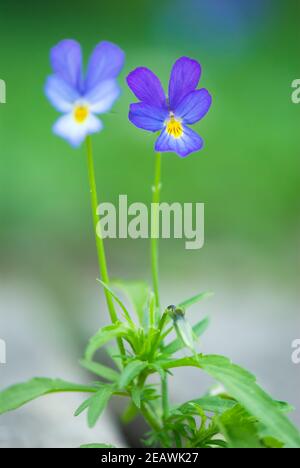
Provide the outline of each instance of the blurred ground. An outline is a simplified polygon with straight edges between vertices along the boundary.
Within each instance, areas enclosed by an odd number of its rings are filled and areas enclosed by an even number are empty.
[[[83,383],[89,377],[79,368],[78,361],[80,355],[76,342],[75,337],[69,334],[65,324],[61,323],[52,316],[56,305],[42,291],[32,285],[17,283],[4,285],[2,280],[0,290],[0,310],[9,312],[0,314],[0,336],[5,339],[7,346],[7,365],[0,365],[0,381],[1,389],[12,384],[30,379],[35,376],[48,377],[59,377],[69,381]],[[112,412],[106,411],[96,429],[88,430],[84,413],[76,418],[72,415],[87,395],[72,393],[65,393],[46,396],[35,401],[16,411],[0,416],[0,447],[32,447],[36,448],[57,447],[61,448],[68,447],[76,448],[83,444],[93,443],[97,442],[111,444],[120,447],[127,446]]]

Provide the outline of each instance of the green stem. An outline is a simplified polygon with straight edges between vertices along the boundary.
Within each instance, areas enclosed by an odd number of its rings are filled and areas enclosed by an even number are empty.
[[[167,374],[165,374],[161,379],[162,399],[163,419],[164,420],[166,420],[168,418],[169,414],[169,408],[168,389],[168,385]]]
[[[154,292],[156,305],[157,309],[160,310],[159,283],[158,262],[158,248],[159,226],[159,217],[158,219],[159,211],[160,196],[161,184],[161,153],[156,153],[155,158],[155,175],[154,180],[152,205],[153,213],[152,223],[151,242],[152,275]],[[168,416],[169,411],[168,390],[168,386],[167,375],[165,375],[161,382],[162,384],[161,388],[162,392],[162,403],[163,417],[165,420]]]
[[[157,432],[161,432],[161,428],[157,418],[152,412],[150,409],[148,409],[145,403],[142,403],[140,410],[144,418],[150,427]],[[147,372],[142,372],[139,377],[138,380],[138,387],[142,389],[144,387],[147,377]]]
[[[151,254],[152,272],[153,286],[155,297],[156,306],[159,310],[160,306],[159,291],[158,259],[158,248],[159,226],[158,220],[159,208],[160,197],[161,183],[161,153],[155,153],[155,174],[153,190],[152,206],[153,212],[152,222],[151,237]]]
[[[87,155],[87,159],[89,182],[91,198],[93,221],[99,265],[100,274],[103,282],[109,285],[109,278],[103,239],[101,233],[101,227],[99,221],[100,219],[97,213],[98,205],[99,205],[98,201],[96,185],[94,163],[93,158],[92,141],[90,136],[86,137]],[[104,292],[110,316],[112,323],[114,323],[118,320],[111,294],[105,288]],[[123,357],[125,356],[125,351],[123,343],[121,339],[118,339],[118,344],[120,352]]]

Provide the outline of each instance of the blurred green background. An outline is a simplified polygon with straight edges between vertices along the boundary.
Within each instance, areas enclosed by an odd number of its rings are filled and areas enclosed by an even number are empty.
[[[213,94],[213,105],[208,116],[196,126],[205,141],[204,150],[183,160],[171,153],[163,156],[163,185],[162,198],[166,201],[197,201],[206,203],[206,245],[201,251],[185,251],[183,241],[161,241],[161,276],[166,304],[174,302],[174,296],[206,287],[219,291],[218,314],[232,313],[230,320],[242,313],[243,307],[255,316],[250,326],[245,317],[237,334],[243,334],[243,322],[255,343],[256,317],[265,317],[266,337],[270,331],[277,294],[281,296],[280,323],[288,322],[285,342],[281,343],[276,333],[262,351],[269,355],[284,353],[283,364],[290,372],[285,387],[291,386],[290,377],[299,382],[299,369],[290,364],[290,343],[299,329],[298,298],[299,276],[299,235],[300,231],[299,198],[300,167],[299,148],[300,107],[291,103],[291,82],[300,76],[299,35],[300,5],[298,1],[240,0],[151,0],[102,0],[34,2],[30,0],[22,3],[2,1],[0,8],[0,78],[7,82],[7,105],[0,105],[0,276],[3,284],[38,284],[48,296],[55,297],[56,303],[50,310],[81,343],[94,328],[94,321],[88,326],[82,324],[89,321],[89,299],[81,311],[83,290],[88,297],[95,284],[96,268],[84,147],[76,151],[51,133],[51,127],[58,116],[44,97],[43,88],[46,77],[50,72],[49,49],[63,38],[74,38],[81,42],[86,59],[94,46],[101,40],[109,40],[121,46],[126,52],[126,65],[120,78],[123,94],[111,113],[104,116],[105,130],[94,137],[97,181],[102,200],[117,202],[119,194],[128,194],[129,202],[150,201],[154,159],[153,155],[154,135],[137,129],[127,121],[128,104],[135,100],[125,85],[126,74],[137,66],[147,66],[159,75],[166,87],[171,66],[179,56],[188,55],[200,61],[203,70],[201,83]],[[150,278],[146,241],[110,240],[107,246],[112,275],[117,276]],[[256,302],[257,309],[253,310],[247,301],[255,295],[256,286],[262,295]],[[275,368],[273,374],[265,379],[276,390]],[[2,318],[9,312],[0,304]],[[222,335],[225,351],[229,337]],[[249,358],[247,362],[255,369],[256,361]],[[234,310],[232,296],[239,297]],[[252,353],[252,348],[244,350],[245,356]],[[17,370],[10,380],[18,380]]]
[[[282,277],[283,272],[293,279],[297,269],[299,245],[299,165],[298,140],[299,108],[291,103],[291,81],[299,76],[298,30],[299,2],[240,1],[217,2],[165,0],[156,5],[153,1],[89,1],[83,3],[70,1],[17,4],[2,1],[0,21],[1,76],[7,83],[7,105],[0,108],[1,136],[0,209],[1,219],[0,244],[2,264],[7,260],[11,266],[12,256],[18,264],[60,249],[76,262],[83,251],[93,255],[90,239],[87,183],[84,150],[75,151],[51,134],[51,127],[57,116],[44,97],[43,84],[49,72],[49,49],[62,38],[73,37],[82,43],[86,58],[97,42],[104,39],[116,42],[126,51],[127,59],[121,82],[124,94],[110,114],[104,117],[106,130],[94,138],[98,182],[102,196],[106,201],[116,201],[119,193],[127,193],[130,201],[149,200],[153,168],[153,135],[139,131],[128,123],[127,116],[128,105],[133,99],[126,87],[124,79],[127,73],[136,66],[145,65],[157,72],[166,86],[171,66],[179,55],[189,55],[200,61],[203,67],[202,84],[211,91],[214,101],[210,114],[197,126],[206,143],[205,150],[183,161],[175,155],[165,155],[163,163],[163,200],[202,201],[206,202],[206,248],[202,251],[184,254],[192,264],[204,257],[211,263],[216,253],[215,246],[225,255],[224,263],[243,254],[247,267],[272,266],[272,272]],[[122,256],[119,262],[126,263],[126,251],[131,256],[131,242],[121,242]],[[183,250],[183,245],[177,242],[172,256]],[[110,246],[112,256],[119,243],[113,241]]]

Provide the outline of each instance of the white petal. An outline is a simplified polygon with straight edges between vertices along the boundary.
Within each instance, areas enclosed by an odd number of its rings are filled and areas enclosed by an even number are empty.
[[[63,138],[69,142],[72,146],[77,147],[84,141],[87,135],[98,132],[103,128],[102,122],[96,117],[91,113],[86,120],[82,123],[78,123],[74,118],[73,113],[69,113],[59,118],[56,122],[53,128],[53,132],[57,135]]]
[[[84,99],[89,102],[91,111],[95,113],[104,113],[109,111],[115,102],[118,98],[120,94],[120,88],[116,81],[117,80],[107,80],[102,82],[85,95]]]

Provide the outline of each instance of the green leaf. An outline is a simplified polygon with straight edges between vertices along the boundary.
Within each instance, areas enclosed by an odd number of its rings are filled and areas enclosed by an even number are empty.
[[[124,424],[128,424],[134,420],[138,415],[139,414],[137,406],[132,402],[131,401],[125,409],[121,417],[121,419]]]
[[[115,446],[107,444],[102,444],[97,443],[93,444],[88,444],[80,446],[80,448],[89,449],[106,448],[116,448]]]
[[[198,399],[192,400],[180,406],[179,409],[182,409],[187,405],[191,403],[195,403],[201,407],[204,411],[220,414],[236,406],[237,402],[233,400],[227,399],[217,396],[209,396]]]
[[[184,316],[175,319],[174,322],[174,326],[178,337],[182,342],[183,346],[187,347],[189,349],[194,353],[196,354],[194,337],[192,327],[189,322],[188,322]]]
[[[83,359],[79,361],[82,367],[83,367],[92,373],[100,377],[102,377],[110,381],[116,382],[119,378],[119,373],[112,369],[99,363],[92,361],[88,361],[84,359]]]
[[[76,410],[74,414],[75,417],[79,416],[80,414],[88,408],[91,402],[92,398],[93,397],[91,397],[87,399],[83,401],[83,402]]]
[[[279,449],[284,448],[284,444],[276,439],[271,437],[266,437],[262,439],[262,441],[263,445],[267,448],[272,448]]]
[[[293,406],[286,402],[280,401],[275,401],[276,405],[277,405],[281,412],[286,413],[290,413],[294,411],[296,409]]]
[[[90,339],[90,340],[85,352],[85,360],[91,361],[95,352],[105,344],[110,341],[125,336],[128,332],[128,327],[121,322],[117,322],[113,324],[102,328]]]
[[[164,347],[163,352],[169,354],[173,354],[180,350],[184,348],[184,344],[180,338],[177,338],[170,343],[166,346]],[[201,337],[208,327],[209,323],[209,319],[207,316],[206,318],[199,322],[194,326],[192,328],[193,332],[196,337]]]
[[[129,312],[123,303],[113,291],[106,283],[99,279],[98,278],[98,282],[100,282],[104,288],[108,291],[115,300],[118,303],[122,310],[126,319],[131,326],[134,327],[135,325],[131,317]]]
[[[111,386],[103,386],[94,396],[90,398],[90,401],[88,407],[88,415],[87,417],[88,421],[88,425],[90,428],[94,427],[97,421],[101,415],[108,403],[113,393],[113,390]]]
[[[111,283],[113,285],[123,292],[132,303],[135,309],[135,311],[139,319],[140,324],[143,325],[144,323],[144,316],[148,305],[150,293],[150,289],[148,284],[144,282],[140,282],[122,281],[118,280]]]
[[[141,407],[141,388],[138,387],[140,386],[133,386],[132,391],[131,389],[131,394],[132,400],[136,407],[139,408]]]
[[[214,293],[210,292],[203,292],[201,293],[196,295],[182,302],[178,305],[178,308],[186,309],[187,308],[202,300],[210,297],[213,296]]]
[[[139,375],[142,371],[148,367],[148,363],[144,361],[136,360],[134,360],[127,364],[122,373],[119,380],[119,387],[120,389],[125,387],[130,384],[133,379]]]
[[[166,369],[185,366],[191,366],[200,367],[212,377],[224,385],[228,393],[238,401],[249,413],[257,418],[265,427],[269,435],[285,443],[288,448],[300,448],[300,434],[298,430],[280,410],[277,403],[263,390],[256,384],[256,380],[254,376],[245,370],[238,366],[233,364],[230,360],[222,356],[210,355],[207,356],[199,355],[197,359],[193,358],[185,358],[172,361],[161,361],[160,365]]]
[[[225,412],[221,417],[216,419],[220,428],[228,443],[230,448],[263,448],[259,438],[258,429],[255,418],[251,417],[240,405],[236,405],[236,406]]]
[[[0,414],[16,409],[29,402],[39,397],[50,393],[61,392],[95,392],[97,387],[75,384],[58,379],[40,378],[36,378],[24,383],[14,385],[0,392]]]
[[[226,389],[250,414],[254,416],[270,431],[269,435],[283,441],[288,448],[300,448],[300,434],[298,430],[280,410],[277,403],[263,390],[257,385],[255,377],[241,368],[233,364],[226,358],[218,356],[206,356],[200,358],[200,365],[203,370],[223,384]]]

